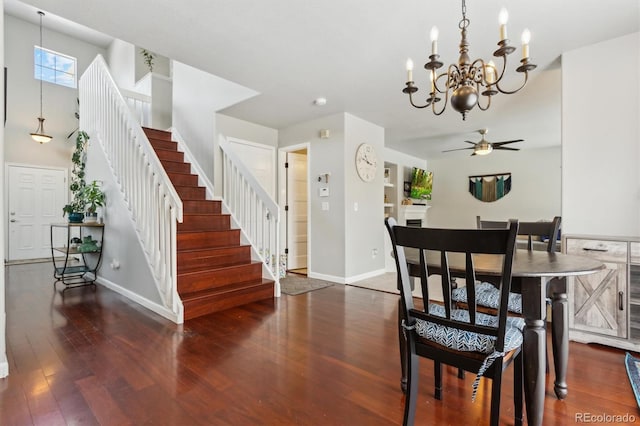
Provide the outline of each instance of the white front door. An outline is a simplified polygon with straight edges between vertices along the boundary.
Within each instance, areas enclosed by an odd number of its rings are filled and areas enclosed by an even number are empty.
[[[288,253],[287,269],[290,270],[303,268],[307,268],[307,221],[307,195],[308,191],[307,174],[307,156],[305,151],[304,153],[290,152],[287,155],[288,168],[287,181],[287,197],[288,211],[287,215],[288,239],[287,243]]]
[[[62,209],[67,202],[66,179],[66,169],[52,169],[24,166],[8,165],[8,216],[9,223],[8,260],[16,260],[42,258],[51,256],[50,244],[50,223],[63,222]]]

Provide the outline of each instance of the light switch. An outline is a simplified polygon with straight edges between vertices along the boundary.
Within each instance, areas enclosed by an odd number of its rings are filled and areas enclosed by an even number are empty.
[[[358,211],[358,207],[359,208],[357,201],[356,203],[355,201],[353,207],[354,211]]]
[[[322,202],[321,207],[323,211],[328,211],[329,209],[329,202]]]
[[[329,195],[329,188],[327,187],[321,187],[323,188],[319,188],[319,196],[322,197],[328,197]]]

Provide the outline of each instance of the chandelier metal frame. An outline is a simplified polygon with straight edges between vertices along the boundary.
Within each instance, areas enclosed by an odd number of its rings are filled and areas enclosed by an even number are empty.
[[[523,33],[523,40],[521,65],[516,68],[517,72],[524,74],[524,80],[521,86],[514,90],[507,90],[501,86],[507,65],[507,56],[515,51],[515,48],[509,45],[509,40],[506,36],[506,17],[501,24],[500,31],[501,39],[498,43],[498,49],[493,52],[493,57],[503,58],[501,71],[498,77],[495,65],[491,62],[486,62],[482,59],[471,60],[469,56],[469,44],[467,38],[467,31],[470,21],[466,15],[466,1],[462,0],[462,18],[458,25],[461,32],[458,63],[449,65],[446,73],[437,74],[436,70],[443,66],[437,51],[437,37],[432,29],[432,53],[424,67],[430,74],[431,82],[431,90],[425,104],[421,105],[416,104],[412,95],[419,90],[413,81],[412,74],[413,64],[410,58],[407,62],[408,81],[402,92],[409,95],[410,102],[413,107],[421,109],[431,106],[433,113],[437,116],[441,115],[445,110],[450,98],[451,106],[457,111],[461,113],[464,121],[468,112],[476,105],[483,111],[487,110],[491,105],[491,98],[499,93],[506,94],[513,94],[521,90],[527,84],[529,71],[534,70],[537,66],[529,61],[529,33],[527,29]],[[442,100],[438,94],[444,94],[444,102],[440,110],[436,110],[436,104]],[[486,105],[480,103],[478,93],[487,98]],[[444,88],[440,88],[441,80],[444,80]],[[506,14],[506,9],[501,14]]]

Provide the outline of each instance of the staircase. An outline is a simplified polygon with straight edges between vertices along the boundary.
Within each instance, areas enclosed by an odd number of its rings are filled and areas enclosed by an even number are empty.
[[[183,204],[183,222],[177,225],[177,288],[184,307],[184,321],[193,318],[259,300],[274,298],[274,281],[262,278],[262,262],[251,260],[251,246],[240,244],[240,229],[231,229],[231,215],[221,213],[221,202],[216,200],[206,200],[206,188],[198,186],[198,175],[191,173],[191,164],[184,161],[184,154],[177,149],[177,143],[172,141],[171,133],[143,127],[144,131],[181,200]]]

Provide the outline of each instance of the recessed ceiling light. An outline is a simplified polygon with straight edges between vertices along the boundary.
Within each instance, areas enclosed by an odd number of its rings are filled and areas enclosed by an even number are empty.
[[[320,98],[317,98],[313,101],[314,105],[321,106],[322,106],[326,105],[327,101],[327,99],[323,97],[318,97]]]

